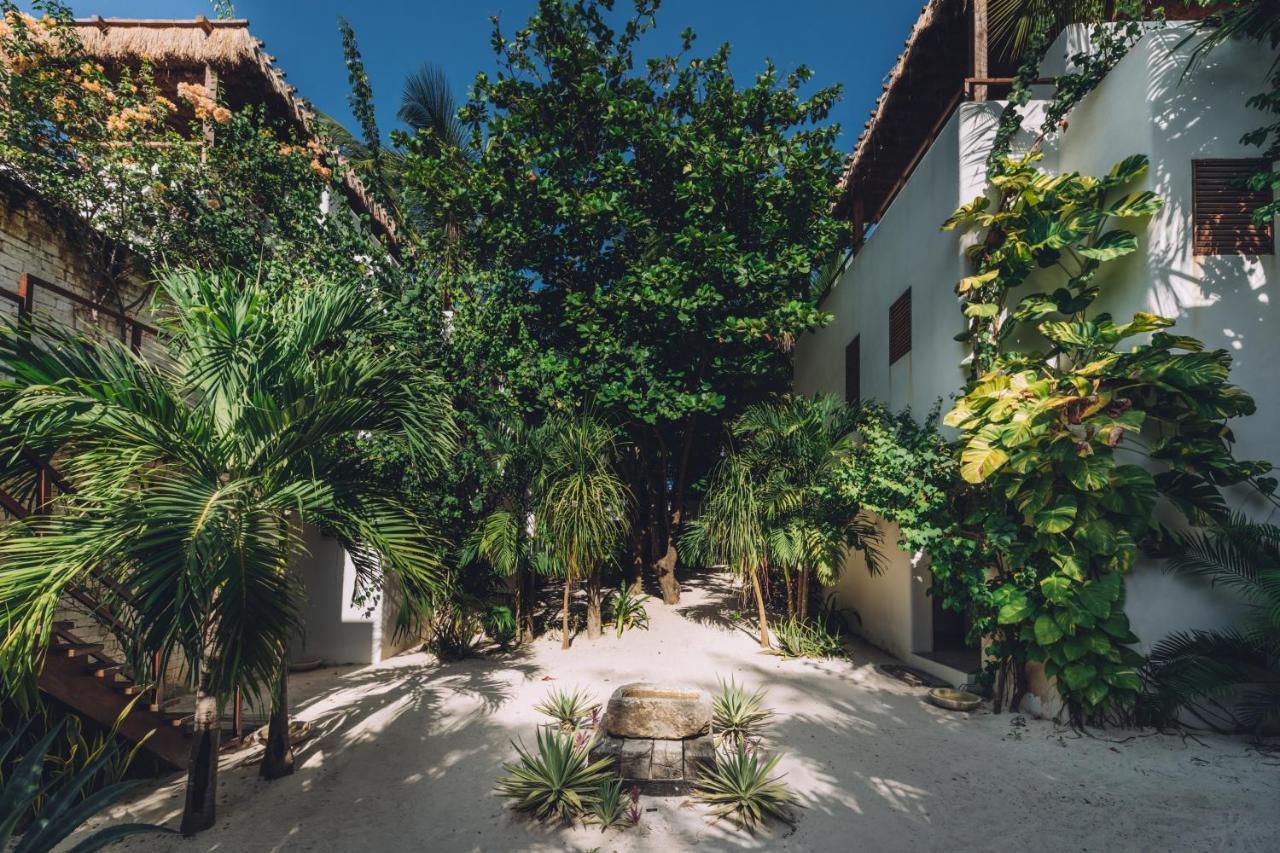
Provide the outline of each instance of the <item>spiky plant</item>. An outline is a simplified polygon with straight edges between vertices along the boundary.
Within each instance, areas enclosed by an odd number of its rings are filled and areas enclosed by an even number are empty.
[[[580,727],[594,709],[600,705],[586,692],[576,687],[572,692],[565,689],[555,688],[534,708],[539,712],[557,721],[562,731],[572,731]]]
[[[1181,539],[1183,553],[1169,564],[1174,572],[1207,579],[1212,585],[1230,588],[1241,596],[1249,609],[1236,627],[1214,631],[1186,631],[1173,634],[1156,644],[1150,656],[1150,673],[1158,695],[1169,706],[1186,709],[1214,728],[1262,731],[1280,722],[1280,526],[1253,523],[1235,514],[1223,526],[1204,532],[1191,534]]]
[[[789,658],[799,657],[824,658],[841,657],[844,653],[844,648],[838,631],[832,633],[823,622],[806,623],[792,617],[775,626],[774,637],[778,653]]]
[[[114,741],[102,749],[92,761],[72,774],[61,776],[51,782],[46,779],[46,757],[61,728],[60,723],[54,726],[15,763],[0,788],[0,849],[14,853],[43,853],[54,849],[91,817],[139,788],[151,784],[147,779],[115,782],[99,787],[92,787],[95,777],[109,764],[119,758],[120,747]],[[75,846],[74,850],[87,852],[101,849],[125,837],[142,833],[173,832],[162,826],[133,823],[109,826],[94,833]],[[26,731],[24,725],[6,742],[0,746],[0,767]],[[15,843],[14,838],[21,820],[35,811],[35,817]],[[36,811],[35,804],[43,798],[43,805]]]
[[[631,798],[623,793],[621,778],[615,776],[603,781],[597,789],[594,799],[588,803],[586,821],[600,825],[602,832],[614,827],[623,828],[633,825],[630,813],[632,802]]]
[[[751,692],[731,677],[729,681],[720,681],[720,691],[713,698],[713,728],[722,741],[740,747],[749,740],[756,739],[762,735],[766,726],[773,716],[773,711],[764,707],[764,688]]]
[[[649,626],[649,621],[646,606],[651,597],[636,592],[629,585],[623,584],[611,600],[610,609],[611,617],[616,629],[617,635],[620,639],[626,628],[641,628],[647,630]]]
[[[537,733],[537,751],[532,753],[521,743],[513,743],[519,757],[517,762],[504,764],[505,776],[498,780],[497,795],[512,801],[514,808],[530,812],[537,818],[570,822],[581,815],[596,799],[600,786],[613,776],[610,757],[592,763],[588,756],[594,743],[592,739],[578,737],[573,733],[540,728]]]
[[[781,756],[765,757],[749,744],[741,744],[730,749],[722,750],[718,753],[715,767],[705,772],[696,783],[695,796],[708,805],[711,813],[717,819],[727,819],[751,832],[771,817],[790,824],[794,821],[791,808],[799,804],[793,792],[779,777],[771,776]]]

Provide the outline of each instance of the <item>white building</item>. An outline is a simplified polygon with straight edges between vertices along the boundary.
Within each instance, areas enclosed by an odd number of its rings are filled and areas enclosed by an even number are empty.
[[[986,160],[1003,102],[981,98],[1009,90],[984,63],[970,61],[973,4],[936,0],[927,6],[849,163],[841,209],[867,235],[822,305],[836,320],[797,344],[794,389],[799,393],[827,392],[880,400],[896,411],[907,407],[922,417],[939,400],[946,411],[966,380],[961,365],[968,348],[952,338],[966,327],[953,287],[971,271],[962,253],[966,236],[938,228],[951,212],[984,192]],[[1110,265],[1100,307],[1124,318],[1139,309],[1175,318],[1178,331],[1231,351],[1236,361],[1231,380],[1256,397],[1258,414],[1233,423],[1238,458],[1279,460],[1280,344],[1271,289],[1278,281],[1272,228],[1254,229],[1231,246],[1204,246],[1206,210],[1197,211],[1192,199],[1210,177],[1200,160],[1256,160],[1260,150],[1240,144],[1241,135],[1268,122],[1265,115],[1246,106],[1247,98],[1268,88],[1266,78],[1275,56],[1253,43],[1228,42],[1184,77],[1193,43],[1184,43],[1189,24],[1173,22],[1150,30],[1067,118],[1068,126],[1048,142],[1043,169],[1103,175],[1127,155],[1146,154],[1152,166],[1135,189],[1153,189],[1166,203],[1140,235],[1140,251]],[[936,611],[927,593],[931,580],[926,557],[892,550],[888,571],[872,578],[856,556],[835,591],[840,604],[860,613],[864,637],[918,667],[959,684],[978,664],[978,652],[962,647],[958,617]],[[1127,611],[1144,650],[1175,629],[1220,627],[1232,619],[1234,604],[1220,593],[1168,574],[1148,559],[1128,576]],[[1071,27],[1056,40],[1042,65],[1041,78],[1055,77],[1088,41],[1087,27]],[[1037,130],[1045,101],[1032,102],[1024,127]],[[1043,700],[1054,697],[1047,685],[1032,685]],[[885,542],[896,542],[896,531],[888,529]]]

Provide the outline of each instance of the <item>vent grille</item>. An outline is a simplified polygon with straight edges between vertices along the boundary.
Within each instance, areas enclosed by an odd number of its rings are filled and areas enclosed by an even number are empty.
[[[860,388],[860,336],[855,336],[845,349],[845,399],[849,402],[855,402],[861,399]]]
[[[1252,190],[1243,184],[1253,174],[1270,168],[1269,162],[1262,159],[1206,159],[1192,161],[1193,207],[1193,242],[1195,255],[1219,255],[1274,254],[1274,234],[1271,222],[1261,225],[1252,222],[1252,211],[1273,200],[1270,189]]]
[[[889,361],[891,365],[911,351],[912,344],[911,323],[911,290],[909,287],[889,308]]]

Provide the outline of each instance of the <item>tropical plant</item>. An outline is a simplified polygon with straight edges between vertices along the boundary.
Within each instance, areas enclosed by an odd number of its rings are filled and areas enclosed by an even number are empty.
[[[1254,523],[1235,513],[1225,524],[1179,538],[1179,552],[1168,565],[1177,573],[1208,580],[1212,586],[1230,589],[1244,600],[1248,609],[1237,627],[1213,631],[1198,630],[1175,633],[1155,644],[1149,658],[1150,676],[1158,698],[1190,712],[1215,729],[1266,732],[1280,722],[1280,526]]]
[[[588,693],[576,687],[572,692],[561,688],[553,688],[535,710],[557,721],[563,731],[577,730],[599,705]]]
[[[706,769],[695,784],[695,797],[708,805],[711,813],[716,819],[726,818],[751,832],[770,818],[775,818],[789,824],[794,822],[792,807],[799,804],[790,787],[777,776],[772,776],[780,759],[779,754],[765,758],[760,751],[749,744],[739,744],[731,748],[718,750],[715,767]]]
[[[543,727],[537,731],[537,754],[527,750],[522,743],[513,743],[519,757],[517,762],[504,764],[505,776],[498,780],[497,794],[510,800],[515,808],[533,813],[539,819],[551,818],[567,823],[581,815],[598,796],[602,785],[614,776],[610,767],[611,757],[590,762],[589,753],[594,741],[574,734]]]
[[[707,565],[723,565],[744,584],[749,584],[756,603],[760,648],[766,650],[770,648],[768,617],[762,586],[766,549],[764,509],[760,502],[759,487],[754,480],[749,463],[741,454],[729,450],[714,470],[711,481],[700,515],[687,525],[681,543],[690,557]]]
[[[52,781],[47,780],[46,756],[62,728],[60,723],[51,728],[40,740],[15,762],[0,788],[0,848],[11,853],[45,853],[52,850],[90,818],[134,791],[151,783],[147,780],[116,781],[103,786],[95,781],[106,765],[119,760],[121,749],[114,739],[74,773],[59,776]],[[170,833],[168,828],[149,824],[131,823],[106,827],[91,834],[70,849],[75,853],[87,853],[101,849],[125,837],[145,833]],[[4,765],[25,731],[25,725],[0,746],[0,766]],[[20,821],[34,813],[34,819],[23,829]]]
[[[38,316],[0,332],[0,364],[8,377],[1,386],[0,427],[46,458],[55,458],[74,491],[58,501],[54,512],[9,525],[0,535],[5,571],[0,578],[0,657],[8,689],[28,690],[45,652],[51,622],[65,588],[94,572],[127,599],[108,601],[132,626],[129,652],[140,661],[157,652],[163,670],[175,654],[185,659],[197,699],[184,832],[198,831],[213,822],[219,704],[236,689],[273,695],[266,775],[289,771],[285,647],[300,628],[300,593],[289,562],[302,551],[300,522],[335,532],[355,561],[361,590],[376,595],[384,572],[394,576],[401,591],[400,630],[413,630],[441,576],[438,541],[361,462],[361,436],[385,435],[403,442],[413,456],[438,465],[447,459],[453,438],[450,407],[433,376],[377,342],[395,336],[395,321],[359,283],[316,282],[281,293],[233,273],[170,272],[159,280],[163,357],[149,360],[115,340],[96,340]]]
[[[571,591],[576,582],[585,581],[588,601],[587,634],[592,640],[602,636],[601,597],[602,564],[614,557],[628,530],[630,493],[614,469],[618,459],[617,435],[615,430],[588,412],[567,416],[556,416],[551,427],[551,436],[540,471],[537,491],[540,497],[540,511],[549,547],[565,574],[562,623],[562,648],[567,649],[571,641],[569,625]]]
[[[626,628],[649,629],[649,620],[646,604],[651,598],[639,592],[628,584],[623,584],[611,598],[609,608],[611,619],[616,628],[617,636],[621,638]]]
[[[518,636],[519,624],[512,608],[504,605],[491,605],[485,612],[483,623],[486,634],[501,646],[505,647],[511,644]]]
[[[853,429],[858,410],[833,395],[801,396],[784,395],[776,400],[752,405],[730,426],[738,448],[749,463],[760,486],[759,491],[766,518],[767,553],[770,565],[784,570],[789,616],[802,623],[810,621],[810,589],[814,580],[830,588],[840,576],[851,549],[864,552],[870,572],[877,573],[882,562],[878,548],[879,534],[871,520],[832,486],[853,451],[857,439]]]
[[[1141,541],[1157,543],[1165,536],[1153,513],[1160,495],[1194,522],[1226,517],[1221,487],[1251,482],[1266,493],[1274,489],[1267,463],[1236,461],[1231,455],[1232,435],[1223,422],[1254,411],[1253,400],[1228,381],[1231,357],[1225,350],[1205,351],[1200,341],[1165,331],[1174,321],[1141,311],[1124,324],[1092,308],[1108,279],[1099,274],[1104,264],[1138,251],[1137,235],[1118,224],[1147,218],[1162,207],[1154,193],[1127,189],[1148,168],[1145,156],[1128,157],[1104,177],[1044,174],[1036,166],[1040,154],[1005,163],[992,182],[995,198],[983,196],[958,211],[945,226],[976,225],[986,233],[970,251],[977,270],[956,285],[969,324],[963,338],[973,346],[972,380],[944,423],[960,430],[960,475],[979,490],[967,520],[994,552],[984,595],[974,602],[995,634],[987,652],[996,667],[998,708],[1006,696],[1015,704],[1025,690],[1024,663],[1039,660],[1066,702],[1074,722],[1131,709],[1142,686],[1136,667],[1142,663],[1124,609],[1124,575],[1134,563]],[[1045,289],[1020,296],[1016,289],[1032,281]],[[1121,351],[1120,341],[1139,336],[1146,341]],[[1148,466],[1124,461],[1145,456]]]
[[[800,657],[823,658],[841,657],[846,654],[839,630],[831,631],[824,622],[818,621],[807,622],[791,617],[777,624],[774,631],[774,637],[778,653],[785,657]]]
[[[719,692],[712,699],[712,726],[720,742],[740,747],[749,741],[758,740],[774,715],[773,711],[764,707],[764,688],[749,693],[745,686],[740,686],[732,676],[728,682],[721,680]]]
[[[631,815],[632,801],[630,796],[623,794],[621,778],[614,776],[601,783],[594,796],[587,804],[587,821],[599,824],[602,832],[614,827],[625,828],[635,824]]]
[[[829,258],[846,230],[831,212],[842,160],[829,119],[839,88],[811,88],[808,67],[785,74],[770,64],[743,86],[731,73],[728,46],[696,59],[680,56],[644,61],[643,37],[655,25],[656,0],[636,0],[619,20],[610,2],[541,0],[533,17],[515,34],[496,29],[492,41],[500,74],[478,76],[459,118],[483,148],[471,157],[437,149],[433,133],[406,139],[405,204],[429,213],[427,243],[458,263],[457,291],[471,291],[453,303],[464,372],[484,366],[489,381],[533,412],[593,404],[620,426],[631,443],[627,480],[632,492],[637,563],[656,573],[665,603],[678,601],[677,547],[690,484],[699,482],[714,460],[715,422],[786,384],[790,342],[827,318],[817,307],[811,272]],[[494,329],[515,328],[535,346],[494,345]],[[482,288],[472,288],[474,272],[505,268]],[[681,50],[691,51],[694,34],[687,32]]]

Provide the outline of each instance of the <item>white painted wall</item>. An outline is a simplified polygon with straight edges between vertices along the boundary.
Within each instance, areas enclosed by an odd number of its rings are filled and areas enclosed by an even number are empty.
[[[295,569],[306,592],[303,635],[295,639],[289,655],[293,661],[320,659],[331,664],[363,664],[376,663],[420,642],[415,638],[395,638],[394,626],[398,591],[389,579],[379,600],[370,608],[352,603],[356,580],[356,571],[350,556],[336,539],[306,525],[302,533],[307,553],[296,561]]]
[[[1263,115],[1244,106],[1249,95],[1266,89],[1265,76],[1274,56],[1238,42],[1219,49],[1201,69],[1182,77],[1191,45],[1178,46],[1186,31],[1173,27],[1148,34],[1068,117],[1068,127],[1047,150],[1043,168],[1100,174],[1131,153],[1147,153],[1153,164],[1144,184],[1167,200],[1165,210],[1146,227],[1140,253],[1111,265],[1112,291],[1104,278],[1102,306],[1121,316],[1143,309],[1177,318],[1178,329],[1236,354],[1234,380],[1257,398],[1259,414],[1235,424],[1239,457],[1280,460],[1280,438],[1272,426],[1280,415],[1280,384],[1267,366],[1280,364],[1280,334],[1266,283],[1277,281],[1276,258],[1192,258],[1190,235],[1191,159],[1258,156],[1237,142],[1243,133],[1264,123]],[[983,192],[986,160],[1001,103],[961,104],[822,307],[836,316],[832,325],[804,337],[796,347],[794,388],[799,393],[844,393],[844,346],[861,334],[861,395],[922,414],[940,399],[945,409],[962,384],[965,348],[951,339],[964,325],[952,288],[967,271],[962,237],[938,227],[955,208]],[[838,602],[859,612],[864,636],[910,663],[955,678],[912,653],[930,650],[931,630],[927,572],[913,556],[897,553],[882,576],[869,577],[859,556],[852,559],[835,591]],[[1231,598],[1168,575],[1147,560],[1129,576],[1127,610],[1145,649],[1174,629],[1218,627],[1231,621],[1236,608]],[[888,307],[908,285],[913,288],[912,352],[891,367],[887,364]],[[1086,39],[1084,28],[1071,28],[1053,46],[1043,72],[1057,74]],[[1044,103],[1031,103],[1024,127],[1037,130]],[[886,543],[895,541],[896,531],[887,526]]]

